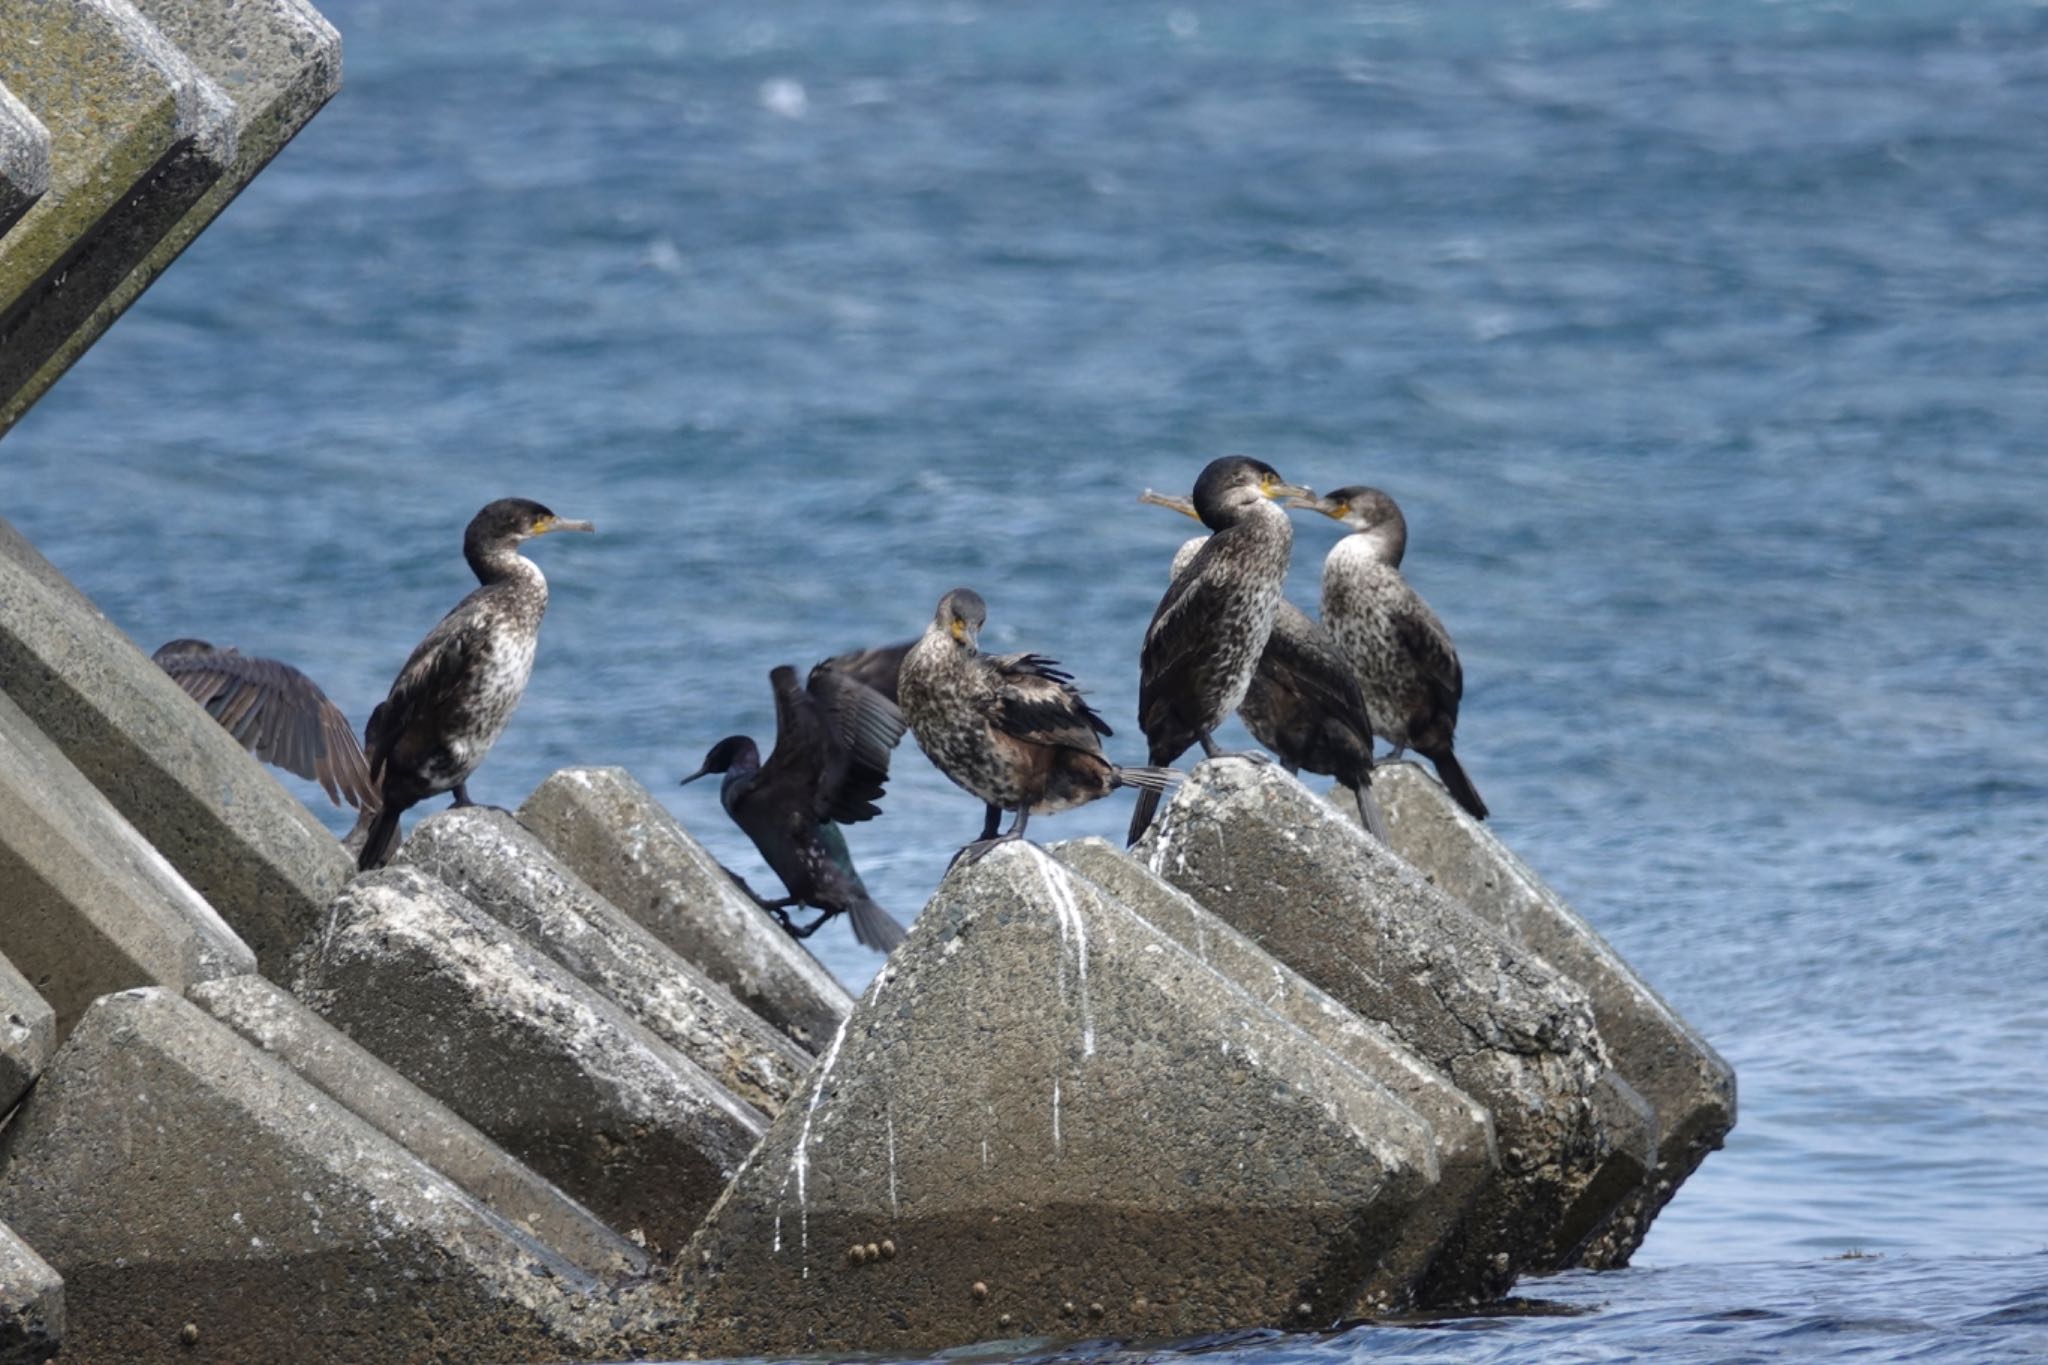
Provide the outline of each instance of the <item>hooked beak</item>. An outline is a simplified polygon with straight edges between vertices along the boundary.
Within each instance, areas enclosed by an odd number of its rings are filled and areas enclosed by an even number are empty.
[[[1164,507],[1196,520],[1200,519],[1190,499],[1176,495],[1163,494],[1148,488],[1141,493],[1138,500],[1142,503]]]
[[[680,780],[678,785],[687,785],[709,774],[709,767],[701,767],[698,770]]]
[[[1314,491],[1306,486],[1296,485],[1279,480],[1275,480],[1262,485],[1261,491],[1268,498],[1289,507],[1298,505],[1297,499],[1316,499]]]
[[[536,525],[533,534],[537,536],[559,531],[595,532],[594,522],[586,520],[575,520],[556,517],[549,517]]]
[[[1316,511],[1333,518],[1342,516],[1335,504],[1326,498],[1316,496],[1312,493],[1303,493],[1305,495],[1289,497],[1284,504],[1288,509]]]

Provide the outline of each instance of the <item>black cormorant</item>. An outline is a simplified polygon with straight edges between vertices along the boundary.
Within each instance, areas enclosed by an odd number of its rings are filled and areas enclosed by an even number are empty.
[[[864,666],[882,651],[866,651],[818,663],[801,687],[794,668],[780,665],[769,674],[775,698],[777,734],[774,747],[764,765],[755,742],[747,736],[729,736],[712,747],[698,771],[681,780],[686,784],[708,774],[722,773],[721,801],[730,818],[746,833],[789,893],[782,901],[760,901],[795,938],[806,938],[833,915],[847,913],[858,943],[887,953],[905,938],[903,927],[874,901],[855,870],[839,824],[873,819],[887,778],[890,754],[906,727],[896,704],[862,677],[881,676]],[[787,910],[797,905],[825,912],[802,929],[792,924]],[[894,662],[885,671],[890,690],[894,691]]]
[[[400,814],[425,797],[453,790],[456,805],[470,804],[465,784],[500,733],[527,685],[549,592],[539,567],[518,553],[521,542],[554,531],[593,531],[591,522],[561,519],[536,501],[503,498],[482,508],[465,529],[464,557],[482,584],[446,615],[416,647],[366,727],[366,752],[383,805],[365,840],[357,865],[364,870],[382,865],[396,845]]]
[[[333,803],[374,811],[378,800],[361,747],[346,716],[304,672],[279,660],[243,654],[233,647],[217,648],[203,640],[180,638],[160,646],[151,657],[190,696],[197,701],[252,755],[319,784]]]
[[[1213,533],[1183,572],[1175,576],[1147,628],[1141,659],[1139,714],[1152,765],[1167,765],[1197,742],[1209,758],[1219,755],[1211,734],[1242,702],[1273,624],[1289,562],[1293,531],[1276,499],[1314,496],[1309,490],[1286,483],[1272,466],[1248,457],[1228,456],[1209,462],[1196,482],[1192,502],[1198,517]],[[1134,844],[1153,820],[1159,794],[1149,790],[1140,794],[1127,839]]]
[[[1384,818],[1371,791],[1372,730],[1365,702],[1352,668],[1327,630],[1283,596],[1277,605],[1274,623],[1237,713],[1256,740],[1273,752],[1290,774],[1303,770],[1334,777],[1352,791],[1366,826],[1383,844],[1390,841]],[[1140,500],[1198,518],[1190,499],[1146,490]],[[1209,539],[1204,536],[1185,541],[1176,553],[1169,576],[1177,578]]]
[[[1052,659],[1028,652],[988,657],[978,651],[978,633],[986,619],[986,605],[976,592],[959,587],[940,599],[932,624],[905,657],[900,668],[900,700],[904,716],[928,757],[943,774],[986,804],[982,837],[962,850],[972,862],[996,844],[1022,838],[1030,813],[1056,813],[1096,800],[1127,784],[1156,793],[1177,776],[1164,768],[1118,768],[1103,755],[1099,738],[1113,733]],[[1016,812],[1010,830],[996,836],[1001,811]]]
[[[1399,572],[1406,543],[1405,519],[1392,498],[1376,488],[1355,485],[1289,505],[1317,510],[1351,528],[1326,556],[1322,577],[1322,616],[1356,672],[1377,732],[1394,746],[1393,758],[1412,748],[1430,759],[1452,797],[1475,818],[1486,819],[1488,810],[1452,750],[1462,690],[1462,670],[1452,639],[1438,618]]]

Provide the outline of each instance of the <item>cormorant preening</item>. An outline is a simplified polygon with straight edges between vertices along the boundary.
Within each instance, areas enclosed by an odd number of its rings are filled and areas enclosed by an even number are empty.
[[[1327,554],[1322,575],[1322,616],[1357,674],[1377,732],[1394,746],[1393,758],[1411,747],[1430,759],[1451,796],[1475,818],[1484,819],[1489,812],[1452,750],[1462,687],[1462,670],[1454,645],[1439,619],[1399,572],[1406,541],[1405,520],[1392,498],[1377,488],[1354,486],[1289,504],[1319,511],[1352,529]]]
[[[538,502],[503,498],[482,508],[465,529],[464,557],[482,584],[446,615],[417,646],[366,726],[366,747],[371,773],[383,803],[357,863],[362,870],[382,865],[395,846],[401,812],[430,795],[453,790],[456,805],[470,805],[465,784],[500,733],[527,685],[548,593],[546,579],[536,564],[517,553],[520,543],[553,531],[593,531],[591,522],[560,519]]]
[[[1093,801],[1124,785],[1137,786],[1149,792],[1161,791],[1175,775],[1161,768],[1124,768],[1111,764],[1101,751],[1100,737],[1113,733],[1052,659],[1029,652],[989,657],[978,652],[977,638],[986,616],[986,605],[977,593],[960,587],[942,597],[931,625],[905,657],[900,668],[900,699],[904,716],[928,757],[943,774],[986,804],[982,837],[962,850],[972,862],[998,843],[1022,838],[1030,812],[1055,813]],[[995,835],[1001,811],[1016,812],[1009,831]]]
[[[1372,730],[1366,705],[1351,666],[1327,630],[1283,596],[1278,602],[1273,625],[1237,713],[1256,740],[1276,754],[1290,775],[1302,769],[1334,777],[1353,792],[1366,827],[1384,844],[1390,841],[1383,814],[1371,792]],[[1146,490],[1139,500],[1197,517],[1190,499]],[[1169,576],[1177,577],[1193,560],[1209,537],[1186,540],[1176,553]]]
[[[876,673],[870,661],[883,651],[871,650],[824,661],[814,667],[801,687],[794,668],[780,665],[770,673],[776,708],[777,739],[765,765],[752,738],[733,735],[714,744],[698,771],[681,780],[686,784],[710,773],[722,773],[721,800],[728,815],[749,837],[789,893],[780,901],[760,901],[795,938],[806,938],[833,915],[847,913],[858,943],[886,953],[904,939],[904,929],[872,899],[854,867],[839,825],[873,819],[887,778],[890,754],[906,726],[896,704],[862,677],[885,675],[894,691],[895,663]],[[791,906],[813,907],[825,912],[808,926],[797,928],[787,914]]]
[[[333,803],[374,811],[378,800],[361,747],[346,716],[305,673],[282,661],[243,654],[233,647],[217,648],[202,640],[183,638],[165,643],[151,657],[189,695],[197,701],[257,758],[319,783]]]
[[[1195,483],[1193,505],[1200,520],[1214,533],[1171,583],[1147,629],[1141,660],[1139,715],[1153,765],[1169,764],[1197,742],[1208,757],[1218,756],[1212,733],[1242,702],[1273,624],[1289,562],[1292,533],[1287,515],[1273,500],[1314,495],[1285,481],[1270,465],[1240,455],[1211,460]],[[1151,822],[1159,800],[1156,791],[1140,793],[1127,839],[1134,844]]]

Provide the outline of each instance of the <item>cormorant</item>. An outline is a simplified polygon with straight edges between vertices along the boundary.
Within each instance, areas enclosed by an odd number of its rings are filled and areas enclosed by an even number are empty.
[[[1486,819],[1488,810],[1453,752],[1453,739],[1462,692],[1462,670],[1455,647],[1439,619],[1399,572],[1406,543],[1405,519],[1392,498],[1378,488],[1353,486],[1289,504],[1319,511],[1351,528],[1326,556],[1322,577],[1322,618],[1353,665],[1377,731],[1394,746],[1394,759],[1411,747],[1430,759],[1448,792],[1474,818]]]
[[[1156,793],[1177,775],[1160,768],[1126,768],[1111,764],[1100,749],[1100,737],[1113,733],[1052,659],[1031,652],[988,657],[978,652],[978,633],[987,618],[984,600],[970,589],[957,588],[940,599],[933,621],[900,665],[900,697],[903,713],[924,752],[944,775],[986,804],[982,837],[961,850],[973,862],[997,844],[1022,838],[1030,812],[1055,813],[1094,801],[1127,784]],[[1015,811],[1012,827],[997,837],[1000,812]]]
[[[1371,792],[1372,730],[1366,706],[1352,667],[1327,630],[1283,596],[1278,602],[1273,625],[1237,713],[1256,740],[1276,754],[1290,775],[1302,769],[1334,777],[1353,792],[1366,827],[1384,844],[1390,841],[1383,814]],[[1198,519],[1190,499],[1147,490],[1139,499]],[[1169,574],[1177,578],[1209,539],[1201,535],[1180,545]]]
[[[378,800],[361,747],[346,716],[306,674],[283,661],[241,654],[235,647],[217,648],[203,640],[180,638],[158,647],[151,659],[257,758],[319,783],[332,803],[374,811]]]
[[[1267,463],[1246,457],[1229,455],[1209,462],[1196,482],[1192,502],[1198,517],[1213,533],[1182,573],[1175,576],[1147,628],[1141,659],[1139,715],[1153,765],[1167,765],[1198,742],[1207,757],[1219,756],[1211,734],[1242,702],[1272,627],[1289,562],[1292,534],[1288,516],[1274,501],[1289,497],[1313,497],[1312,491],[1288,483]],[[1157,792],[1141,792],[1127,838],[1133,844],[1146,831],[1158,806]]]
[[[561,519],[541,504],[525,499],[498,499],[478,511],[464,535],[464,557],[482,584],[442,618],[414,650],[365,729],[371,775],[381,793],[382,807],[366,838],[357,865],[363,870],[383,865],[397,842],[400,814],[425,797],[453,790],[457,806],[471,804],[465,785],[506,724],[529,679],[549,590],[540,568],[517,551],[523,541],[556,531],[593,531],[591,522]]]
[[[753,739],[737,735],[720,740],[683,784],[713,773],[724,773],[720,796],[727,814],[749,837],[788,891],[784,900],[759,902],[796,938],[806,938],[835,914],[847,913],[857,942],[885,953],[905,937],[902,926],[873,901],[853,865],[839,824],[873,819],[887,778],[890,755],[906,724],[894,701],[862,680],[867,662],[881,650],[828,659],[814,667],[801,687],[794,668],[784,665],[771,670],[777,729],[775,745],[765,764]],[[815,907],[825,913],[806,927],[795,927],[787,911],[793,906]],[[885,671],[893,692],[894,664]]]

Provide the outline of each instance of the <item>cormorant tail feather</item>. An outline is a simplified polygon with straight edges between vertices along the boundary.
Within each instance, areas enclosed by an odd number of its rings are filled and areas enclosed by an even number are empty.
[[[885,953],[890,952],[906,938],[906,931],[896,919],[867,896],[857,896],[848,903],[847,912],[854,936],[862,946]]]
[[[1446,747],[1438,752],[1425,754],[1432,761],[1443,784],[1455,801],[1476,819],[1485,820],[1490,812],[1451,749]]]

